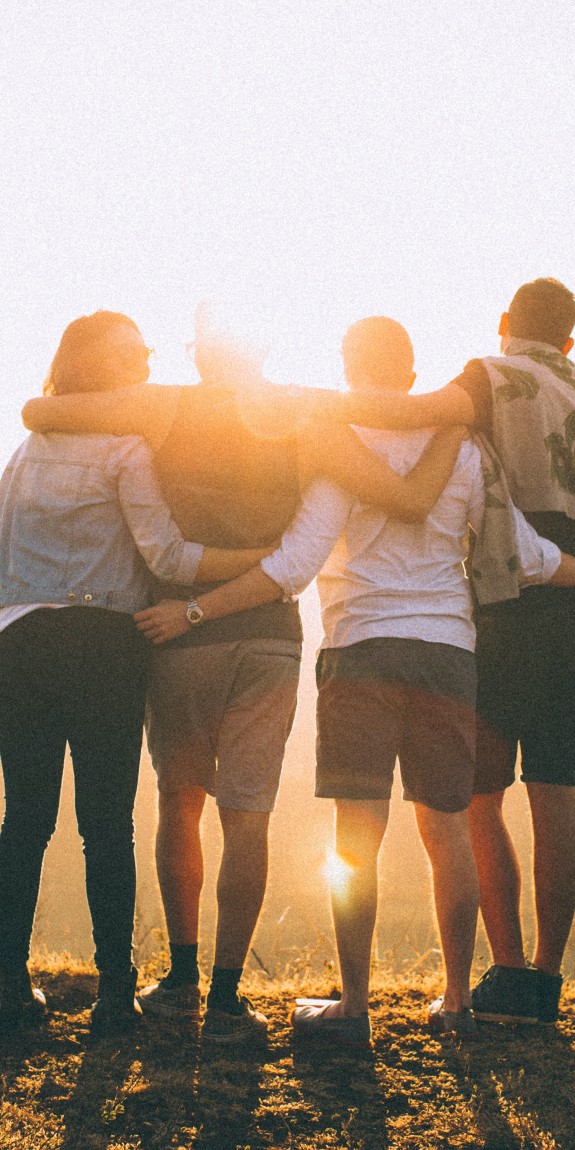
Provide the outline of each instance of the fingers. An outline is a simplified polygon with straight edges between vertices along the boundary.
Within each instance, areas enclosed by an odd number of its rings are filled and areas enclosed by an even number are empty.
[[[134,619],[137,628],[145,637],[149,641],[155,645],[159,645],[186,632],[189,627],[185,616],[186,604],[180,601],[163,601],[162,603],[135,614]]]

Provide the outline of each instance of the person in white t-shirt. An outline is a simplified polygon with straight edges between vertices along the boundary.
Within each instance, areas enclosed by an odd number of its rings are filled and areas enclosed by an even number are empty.
[[[417,823],[432,866],[436,910],[447,975],[445,994],[430,1007],[429,1020],[435,1031],[473,1032],[469,982],[478,907],[477,876],[468,832],[467,811],[472,791],[475,737],[475,637],[470,590],[463,570],[468,522],[478,530],[484,514],[484,489],[478,448],[468,440],[463,441],[451,478],[425,522],[401,523],[377,509],[359,503],[328,481],[313,482],[279,548],[252,571],[198,599],[199,622],[282,595],[298,594],[323,566],[318,582],[325,634],[318,662],[318,766],[316,795],[335,799],[337,852],[347,866],[346,890],[333,892],[332,902],[343,987],[342,1001],[299,1006],[292,1019],[296,1033],[361,1044],[370,1043],[368,1000],[370,958],[377,903],[377,858],[387,823],[394,763],[400,757],[405,798],[414,801]],[[414,380],[412,341],[398,322],[373,316],[351,326],[343,342],[344,366],[351,387],[391,387],[408,392]],[[518,512],[513,522],[523,582],[561,581],[574,575],[556,545],[541,539]],[[415,465],[431,436],[426,430],[404,435],[360,429],[359,438],[403,476]],[[167,601],[136,616],[140,629],[157,645],[175,636],[188,626],[177,601]]]

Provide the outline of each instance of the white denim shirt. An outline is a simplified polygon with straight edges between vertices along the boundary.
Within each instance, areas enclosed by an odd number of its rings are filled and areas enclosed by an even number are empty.
[[[261,562],[262,570],[289,594],[299,594],[320,570],[318,583],[324,632],[322,647],[342,647],[373,637],[413,638],[475,650],[475,639],[470,588],[462,565],[467,551],[467,524],[478,530],[484,513],[484,488],[478,447],[464,440],[449,481],[424,523],[405,523],[372,506],[358,502],[331,483],[317,480],[306,492],[299,511],[277,550]],[[560,552],[556,545],[538,536],[519,511],[515,511],[514,520],[521,584],[547,582],[560,564]],[[363,442],[400,474],[406,475],[417,461],[433,433],[427,430],[399,435],[391,432],[356,429]]]
[[[201,544],[185,542],[164,500],[154,473],[152,451],[139,437],[117,437],[109,435],[69,435],[53,433],[29,436],[12,457],[0,480],[0,607],[36,604],[101,607],[131,613],[150,605],[150,571],[163,580],[192,584],[204,550]]]

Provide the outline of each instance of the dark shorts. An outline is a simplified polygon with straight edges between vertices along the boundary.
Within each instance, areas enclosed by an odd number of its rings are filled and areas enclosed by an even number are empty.
[[[326,649],[320,653],[317,668],[318,698],[317,773],[316,796],[376,801],[390,798],[395,760],[399,756],[405,799],[421,803],[433,809],[448,812],[464,811],[471,800],[474,766],[476,673],[473,654],[457,647],[412,639],[374,638],[343,648]]]
[[[477,759],[474,792],[481,794],[500,792],[514,782],[518,744],[521,748],[522,770],[521,779],[527,782],[575,786],[575,596],[570,588],[566,593],[553,589],[552,594],[522,596],[519,601],[499,605],[480,614],[477,631],[478,715]]]

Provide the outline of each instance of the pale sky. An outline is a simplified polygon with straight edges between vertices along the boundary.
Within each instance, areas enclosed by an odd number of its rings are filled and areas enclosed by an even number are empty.
[[[266,370],[275,379],[336,386],[342,377],[338,346],[346,326],[363,314],[386,313],[405,323],[413,337],[420,385],[438,386],[458,372],[469,357],[497,351],[497,319],[519,283],[539,275],[553,275],[575,286],[572,155],[574,6],[564,2],[422,0],[122,0],[4,0],[0,11],[2,160],[0,464],[22,437],[18,411],[27,397],[38,393],[64,326],[77,315],[103,307],[125,311],[138,321],[147,343],[159,349],[154,372],[159,381],[190,382],[196,377],[182,347],[191,338],[194,305],[208,296],[239,331],[267,341],[273,347]]]

